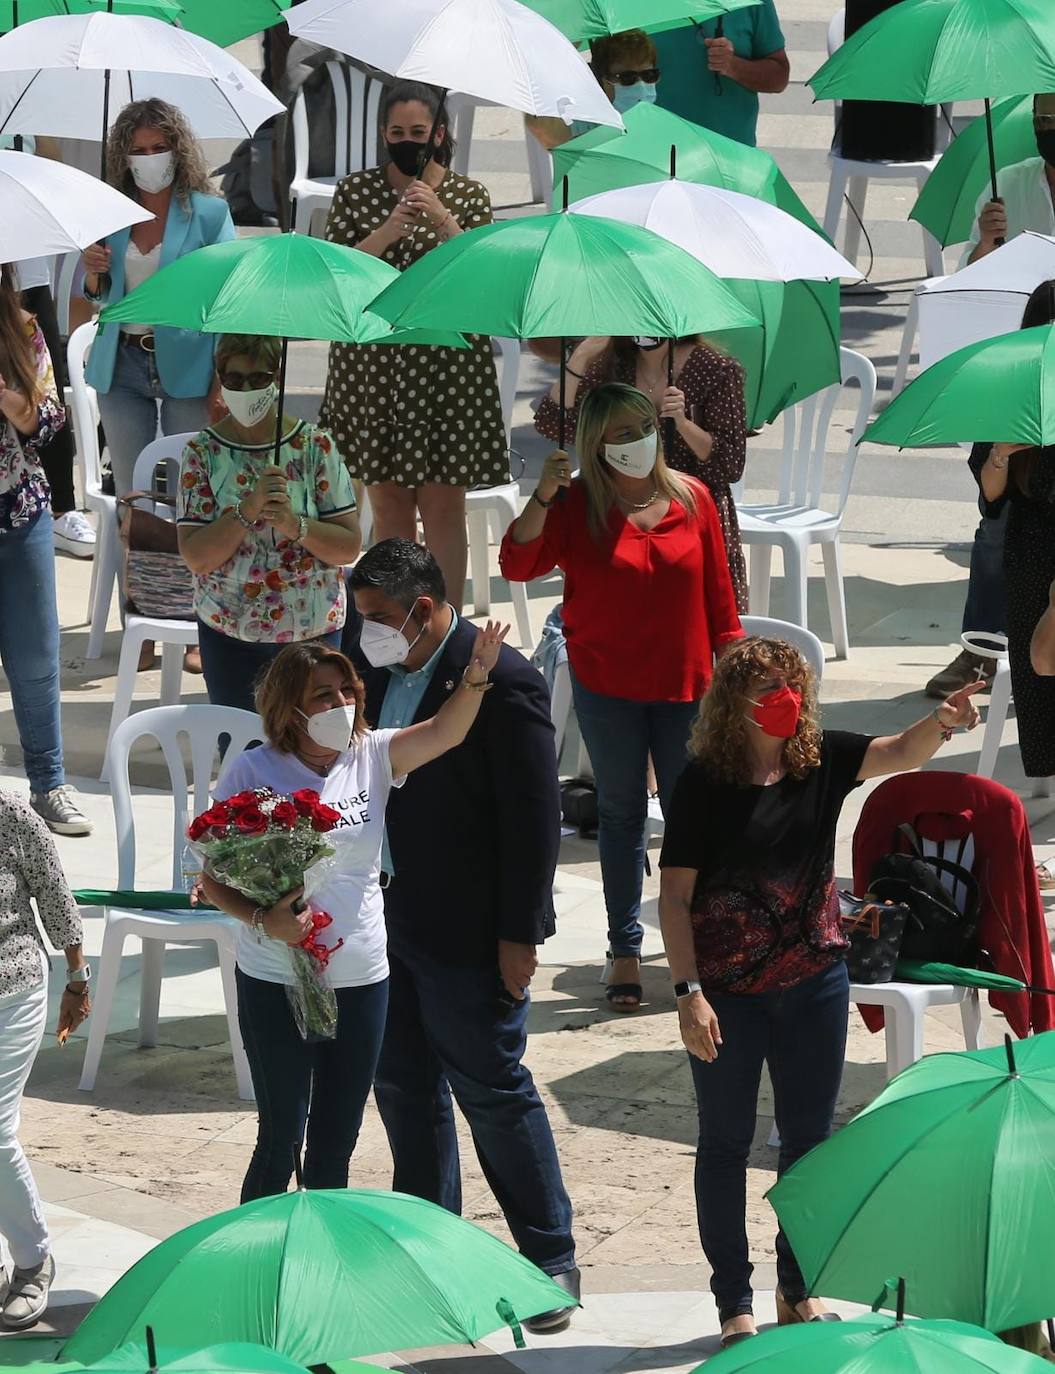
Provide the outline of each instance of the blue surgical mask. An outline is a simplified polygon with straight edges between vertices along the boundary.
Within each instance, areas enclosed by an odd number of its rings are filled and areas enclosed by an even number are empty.
[[[614,92],[613,103],[616,110],[619,114],[624,114],[639,103],[655,103],[657,95],[655,83],[641,81],[629,86],[617,86]]]

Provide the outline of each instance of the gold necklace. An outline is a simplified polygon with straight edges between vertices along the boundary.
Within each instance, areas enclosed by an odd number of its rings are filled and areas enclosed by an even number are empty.
[[[658,488],[653,488],[652,492],[647,500],[641,503],[637,503],[631,502],[617,493],[617,499],[630,510],[635,511],[643,511],[653,504],[659,496]]]

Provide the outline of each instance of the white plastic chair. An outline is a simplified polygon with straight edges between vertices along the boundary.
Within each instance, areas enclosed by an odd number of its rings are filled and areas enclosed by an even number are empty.
[[[982,1048],[979,989],[948,984],[928,985],[898,982],[879,984],[850,984],[850,1003],[855,1004],[879,1005],[885,1008],[886,1068],[888,1080],[922,1057],[924,1049],[925,1012],[933,1006],[959,1005],[965,1048],[969,1050]]]
[[[99,413],[96,391],[85,382],[84,374],[88,353],[97,332],[97,322],[93,320],[79,326],[68,340],[67,357],[77,457],[87,508],[97,514],[96,528],[97,536],[88,597],[87,618],[89,629],[86,659],[97,659],[102,655],[104,637],[120,562],[120,548],[115,498],[102,491],[101,460],[98,438]]]
[[[952,105],[942,107],[942,116],[939,120],[935,156],[919,161],[857,160],[841,157],[838,140],[829,155],[830,181],[823,226],[825,233],[835,243],[846,195],[863,222],[869,180],[915,181],[920,192],[948,144]],[[926,275],[932,277],[944,273],[941,245],[926,229],[922,229]],[[849,261],[856,263],[860,244],[861,226],[852,211],[847,213],[843,252]],[[843,44],[845,33],[845,9],[840,9],[833,17],[828,27],[827,48],[829,56]],[[835,118],[837,130],[841,119],[841,102],[835,102]]]
[[[129,773],[129,756],[134,743],[147,736],[161,745],[169,771],[173,803],[172,890],[183,890],[182,858],[188,820],[208,807],[219,737],[229,736],[226,759],[239,755],[249,743],[263,739],[263,726],[255,714],[228,707],[197,705],[153,708],[121,723],[107,748],[118,851],[117,888],[134,889],[136,874],[135,811]],[[150,1047],[156,1044],[165,945],[210,942],[217,945],[238,1094],[244,1100],[253,1100],[250,1072],[238,1025],[235,977],[235,951],[240,922],[217,911],[139,911],[107,907],[101,956],[93,990],[93,1008],[79,1089],[86,1092],[94,1087],[121,971],[123,941],[131,935],[141,939],[139,1046]],[[180,742],[188,742],[192,767],[188,778]]]
[[[746,615],[740,618],[745,633],[750,636],[785,640],[800,651],[820,683],[823,677],[825,664],[823,645],[819,638],[808,628],[785,621],[761,616]]]
[[[1007,639],[1004,635],[978,631],[962,633],[961,640],[964,648],[973,654],[996,658],[996,670],[989,698],[989,703],[979,756],[975,772],[979,777],[994,778],[1003,733],[1012,699],[1012,682]],[[1040,798],[1051,796],[1051,778],[1038,778],[1033,780],[1033,797]]]
[[[197,621],[157,618],[129,612],[125,619],[106,753],[100,779],[107,782],[110,752],[109,745],[118,727],[129,714],[136,684],[140,651],[144,641],[152,640],[162,644],[161,706],[172,706],[179,702],[181,687],[183,651],[198,643]],[[167,460],[178,463],[185,445],[195,435],[190,432],[160,437],[147,446],[136,461],[132,481],[133,490],[153,490],[155,469]],[[175,518],[172,509],[159,503],[155,512],[167,518]]]
[[[476,109],[481,106],[494,106],[492,102],[461,94],[453,94],[446,99],[456,146],[452,165],[454,170],[464,177],[469,175],[470,155]],[[532,204],[542,203],[549,209],[552,201],[552,167],[550,155],[524,125],[523,129]]]
[[[53,275],[56,312],[60,335],[66,339],[69,334],[69,325],[70,303],[81,265],[81,253],[75,250],[56,256]]]
[[[384,84],[357,68],[332,59],[325,64],[333,91],[335,114],[335,162],[333,175],[311,177],[308,173],[310,145],[310,133],[304,94],[299,92],[293,104],[292,115],[294,166],[289,194],[294,202],[294,227],[297,232],[310,233],[315,210],[328,211],[338,183],[343,176],[377,166],[377,124]]]
[[[768,615],[772,550],[779,545],[783,555],[785,576],[790,592],[789,621],[807,626],[807,554],[813,543],[821,546],[834,645],[837,658],[847,658],[849,649],[839,535],[857,458],[857,445],[868,420],[876,390],[876,372],[871,362],[856,351],[840,348],[842,382],[784,412],[783,456],[777,502],[741,505],[742,482],[735,489],[742,542],[750,548],[749,591],[752,614]],[[849,383],[856,383],[860,390],[855,419],[843,463],[835,509],[830,511],[821,506],[828,432],[837,401]]]

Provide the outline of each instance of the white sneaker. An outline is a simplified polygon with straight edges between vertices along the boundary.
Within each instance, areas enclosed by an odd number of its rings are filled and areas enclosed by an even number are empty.
[[[81,836],[91,834],[93,825],[81,812],[76,802],[76,793],[70,785],[64,784],[45,794],[31,794],[31,808],[41,817],[52,832],[73,836]]]
[[[83,513],[77,510],[72,510],[54,520],[54,537],[55,547],[76,557],[89,558],[93,556],[96,543],[96,532]]]

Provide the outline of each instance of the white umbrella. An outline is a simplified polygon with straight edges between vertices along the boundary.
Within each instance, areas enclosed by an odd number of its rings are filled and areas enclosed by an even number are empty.
[[[688,252],[721,278],[772,281],[861,279],[861,273],[818,234],[782,210],[749,195],[720,188],[672,179],[661,182],[620,188],[588,197],[570,206],[577,213],[604,217],[644,226]]]
[[[579,53],[565,36],[549,22],[515,0],[306,0],[285,14],[292,35],[340,51],[398,78],[424,82],[533,115],[583,121],[622,128],[622,121]]]
[[[1019,329],[1027,298],[1044,281],[1055,279],[1055,238],[1026,231],[986,256],[952,275],[930,279],[915,290],[919,314],[919,351],[921,368],[928,368],[959,348]]]
[[[196,35],[151,17],[100,12],[47,17],[24,23],[0,38],[0,133],[47,134],[62,137],[94,139],[102,135],[124,103],[155,96],[181,109],[198,138],[249,137],[267,119],[284,111],[284,107],[245,66],[220,47]]]
[[[109,185],[85,173],[41,157],[18,152],[0,151],[0,258],[4,263],[81,249],[115,231],[154,218],[153,214]]]

